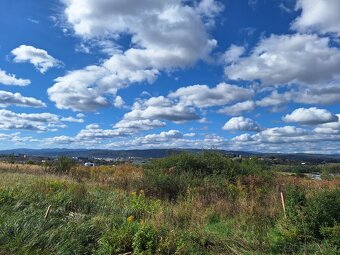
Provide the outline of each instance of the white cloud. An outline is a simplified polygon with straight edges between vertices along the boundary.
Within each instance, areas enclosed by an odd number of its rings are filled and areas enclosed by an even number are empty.
[[[178,0],[165,1],[151,0],[136,1],[130,0],[103,0],[99,1],[87,0],[80,1],[74,0],[64,0],[65,6],[65,18],[76,34],[84,40],[110,40],[118,43],[119,35],[131,35],[131,47],[124,51],[116,52],[99,66],[93,66],[71,72],[65,76],[56,79],[57,83],[49,89],[50,100],[56,102],[57,108],[79,110],[94,110],[107,104],[106,96],[116,95],[117,89],[128,86],[133,83],[145,82],[152,83],[163,70],[171,70],[188,67],[200,59],[208,59],[210,53],[217,43],[214,39],[209,38],[203,16],[215,15],[218,10],[216,4],[207,8],[206,3],[216,3],[212,1],[206,1],[197,7]],[[88,108],[73,102],[79,98],[86,98],[86,103],[93,106]],[[77,74],[88,73],[91,68],[91,79],[86,80]],[[94,96],[90,97],[87,91],[91,88]]]
[[[102,79],[108,71],[100,67],[94,66],[90,66],[82,70],[73,71],[62,77],[58,77],[55,84],[47,90],[50,100],[55,102],[57,107],[61,109],[70,109],[78,111],[87,111],[89,112],[97,110],[98,108],[108,106],[109,104],[106,98],[103,97],[101,91],[96,87],[92,87],[91,84],[102,83]],[[118,88],[111,87],[110,90],[111,94],[115,94]]]
[[[82,119],[78,119],[73,117],[65,117],[59,116],[55,114],[45,112],[41,113],[18,113],[8,110],[0,109],[0,129],[7,130],[28,130],[41,132],[44,131],[56,131],[61,128],[65,128],[67,127],[63,122],[73,122],[82,123],[83,121]]]
[[[21,134],[20,132],[17,132],[9,134],[0,133],[0,141],[4,141],[9,142],[16,145],[25,145],[28,143],[37,142],[40,140],[35,139],[31,136],[21,136]]]
[[[115,124],[114,127],[115,128],[128,129],[139,131],[137,130],[148,130],[153,129],[159,127],[163,127],[166,125],[165,122],[160,121],[160,120],[140,119],[135,120],[133,119],[123,119]]]
[[[117,108],[123,108],[125,105],[125,103],[122,97],[120,96],[116,96],[115,100],[114,101],[114,106]]]
[[[30,63],[34,65],[36,69],[40,71],[42,73],[44,73],[49,69],[53,67],[59,67],[63,64],[58,60],[49,55],[45,50],[33,47],[33,46],[22,45],[17,48],[13,49],[11,52],[14,56],[14,62],[19,63],[29,62]]]
[[[334,82],[336,83],[332,83],[316,86],[310,86],[312,87],[304,86],[298,86],[297,88],[293,88],[280,94],[277,90],[272,91],[272,93],[256,101],[256,105],[263,107],[273,107],[272,110],[282,110],[281,108],[291,102],[303,104],[307,104],[328,105],[337,104],[340,100],[340,87],[338,82]]]
[[[317,32],[323,34],[329,33],[333,33],[338,36],[340,36],[340,18],[339,14],[340,6],[340,2],[337,0],[297,0],[296,10],[302,10],[301,16],[300,16],[292,23],[292,28],[302,32]]]
[[[83,129],[77,134],[76,139],[78,140],[82,140],[86,139],[87,140],[102,139],[106,139],[118,137],[126,136],[127,134],[131,134],[131,130],[130,133],[125,129],[102,129],[95,125],[89,125],[84,129]]]
[[[188,148],[204,148],[208,149],[215,148],[223,148],[226,144],[226,140],[222,137],[213,134],[207,135],[202,139],[189,139],[185,137],[193,138],[192,133],[185,134],[177,130],[170,130],[168,131],[164,131],[160,133],[156,134],[150,134],[143,137],[136,137],[136,138],[123,141],[110,143],[105,147],[110,148],[114,147],[127,148]]]
[[[336,123],[329,123],[320,125],[319,127],[313,130],[304,129],[291,126],[275,127],[266,129],[254,135],[244,134],[234,137],[229,145],[231,148],[239,150],[246,150],[251,151],[253,150],[267,152],[295,153],[299,152],[310,153],[320,153],[320,148],[322,148],[322,153],[338,153],[340,135],[335,129],[331,132],[326,132],[332,129],[331,128],[321,127],[329,124],[335,127]],[[319,128],[320,126],[320,130],[316,130]]]
[[[26,79],[16,78],[17,77],[13,74],[9,74],[5,72],[6,71],[0,69],[0,84],[7,85],[25,86],[29,85],[32,82],[28,79]]]
[[[315,107],[310,107],[312,108],[299,108],[295,110],[290,114],[288,114],[282,118],[285,122],[296,122],[301,124],[310,125],[322,124],[323,123],[334,122],[338,121],[338,117],[327,110],[325,109],[319,109]]]
[[[226,122],[222,129],[224,130],[233,131],[260,131],[261,129],[258,123],[257,123],[251,119],[240,116],[241,117],[235,117],[231,118],[228,122]]]
[[[340,114],[337,114],[338,120],[337,122],[331,122],[318,125],[314,130],[316,133],[321,134],[327,134],[325,135],[334,134],[340,134]]]
[[[182,136],[189,137],[194,137],[198,134],[191,132],[193,133],[187,133]]]
[[[273,35],[260,41],[258,45],[254,48],[249,56],[242,57],[238,60],[225,68],[225,73],[230,79],[239,80],[260,80],[263,86],[283,85],[295,83],[306,84],[318,84],[332,81],[340,77],[340,49],[330,46],[330,39],[325,37],[321,38],[316,35],[302,34],[294,34],[292,35]]]
[[[247,133],[243,134],[237,136],[233,138],[232,137],[232,141],[241,142],[247,142],[252,141],[254,140],[252,135],[251,135]]]
[[[229,106],[227,106],[217,111],[219,113],[225,114],[233,116],[240,115],[241,113],[254,110],[256,106],[254,101],[248,100],[246,101],[237,103],[233,105]]]
[[[260,132],[260,136],[265,137],[266,140],[268,140],[268,137],[293,137],[305,135],[307,134],[307,131],[301,128],[299,128],[292,126],[285,126],[283,127],[279,127],[269,128],[264,130]]]
[[[263,107],[278,107],[283,105],[286,104],[292,100],[292,93],[288,92],[279,94],[278,91],[274,90],[270,95],[265,97],[260,100],[256,101],[256,105]]]
[[[46,107],[46,104],[41,101],[31,97],[27,97],[23,96],[19,93],[13,93],[5,91],[0,91],[0,107],[6,107],[11,105],[27,107]]]
[[[223,62],[224,62],[227,64],[235,62],[237,62],[241,56],[245,53],[245,49],[243,46],[239,46],[232,44],[227,51],[223,54],[222,58]]]
[[[200,0],[200,1],[196,9],[198,12],[199,13],[205,16],[212,17],[216,16],[218,14],[222,11],[223,11],[224,7],[220,2],[213,0]]]
[[[62,116],[61,121],[67,122],[82,123],[84,122],[84,120],[80,118],[68,117],[63,117]]]
[[[336,82],[321,86],[307,88],[303,87],[301,88],[297,91],[292,93],[292,98],[295,102],[299,103],[310,104],[320,104],[324,105],[337,104],[340,102],[340,83]]]
[[[195,110],[181,103],[177,103],[163,96],[153,97],[146,100],[145,101],[135,102],[132,107],[132,110],[124,115],[123,119],[126,120],[154,119],[162,120],[166,120],[176,122],[188,121],[193,120],[197,120],[201,118],[195,113]]]
[[[308,131],[304,129],[291,126],[285,126],[281,127],[268,128],[263,130],[258,133],[253,135],[247,134],[242,134],[233,138],[232,140],[237,143],[241,143],[245,144],[254,145],[271,143],[284,144],[282,143],[300,142],[304,142],[312,139]]]
[[[66,127],[61,121],[58,115],[47,113],[17,113],[10,111],[1,109],[0,112],[0,129],[10,130],[13,129],[34,130],[37,131],[53,131],[57,129]]]
[[[249,99],[254,95],[254,92],[250,89],[224,83],[221,83],[212,88],[211,88],[206,85],[196,85],[179,88],[178,90],[174,92],[169,94],[169,97],[175,98],[179,98],[179,101],[185,105],[192,105],[201,108],[209,107],[213,106],[224,105]]]

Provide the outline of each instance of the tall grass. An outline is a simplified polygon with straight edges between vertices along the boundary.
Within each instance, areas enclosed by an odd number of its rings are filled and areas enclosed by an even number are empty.
[[[34,169],[16,167],[0,172],[0,252],[12,254],[217,254],[330,254],[336,254],[340,250],[338,233],[340,221],[338,214],[340,181],[336,180],[326,181],[314,181],[288,176],[278,176],[256,159],[249,159],[234,161],[220,154],[203,153],[205,154],[181,154],[154,161],[143,168],[131,165],[88,167],[73,167],[63,175],[45,174],[42,166],[34,175]],[[279,186],[286,192],[287,218],[284,217],[279,193]],[[46,210],[50,205],[51,211],[45,220]]]

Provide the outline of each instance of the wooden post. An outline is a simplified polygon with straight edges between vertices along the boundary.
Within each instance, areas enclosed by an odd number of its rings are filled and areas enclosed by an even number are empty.
[[[283,209],[285,219],[287,217],[286,213],[285,200],[284,194],[282,190],[281,191],[280,193],[281,197],[281,201]]]
[[[51,205],[49,205],[45,214],[44,219],[46,220],[48,217],[50,213],[51,209]]]

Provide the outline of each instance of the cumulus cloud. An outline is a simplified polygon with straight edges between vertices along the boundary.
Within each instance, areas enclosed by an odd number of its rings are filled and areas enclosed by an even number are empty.
[[[53,67],[59,67],[63,64],[61,62],[50,55],[45,50],[33,47],[33,46],[22,45],[17,48],[13,49],[11,52],[14,56],[13,62],[20,63],[28,62],[34,65],[36,69],[40,71],[42,73],[44,73],[49,69]]]
[[[22,145],[28,143],[34,142],[38,142],[39,140],[36,139],[31,136],[22,136],[20,132],[17,132],[9,134],[0,133],[0,141],[4,141],[13,143],[16,145]]]
[[[46,104],[41,101],[31,97],[27,97],[23,96],[19,93],[13,93],[5,91],[0,91],[0,107],[5,107],[13,105],[17,106],[28,107],[38,107],[36,108],[42,107],[46,107]]]
[[[224,130],[233,131],[260,131],[261,129],[258,123],[257,123],[251,119],[240,116],[241,117],[235,117],[231,118],[228,122],[226,122],[222,129]]]
[[[153,129],[159,127],[163,127],[167,124],[166,123],[159,120],[141,119],[135,119],[137,120],[131,119],[124,119],[118,122],[113,126],[114,128],[129,129],[138,131],[139,130],[148,130]]]
[[[89,66],[82,70],[73,71],[62,77],[55,79],[56,83],[51,87],[47,91],[50,100],[55,102],[57,107],[61,109],[71,109],[77,111],[84,111],[89,112],[97,110],[98,108],[107,106],[110,104],[107,100],[98,89],[91,86],[93,84],[99,83],[103,83],[103,78],[107,74],[106,70],[100,67],[94,66]],[[112,86],[106,93],[110,91],[111,94],[115,94],[118,89]]]
[[[153,144],[168,143],[169,141],[179,139],[183,137],[183,135],[180,131],[176,130],[170,130],[168,131],[164,131],[158,134],[150,134],[136,140],[135,140],[139,145],[148,144],[148,145]]]
[[[226,140],[222,137],[213,134],[207,135],[202,139],[193,139],[192,133],[183,133],[177,130],[171,130],[165,131],[155,134],[149,134],[145,136],[139,137],[132,139],[111,143],[106,146],[108,148],[116,147],[123,148],[185,148],[205,148],[209,149],[214,148],[223,148],[226,144]]]
[[[99,144],[104,140],[110,140],[116,138],[122,138],[134,134],[140,130],[146,130],[151,129],[147,126],[152,124],[156,125],[158,123],[140,123],[144,127],[138,126],[136,121],[133,126],[131,122],[129,126],[128,126],[121,123],[113,127],[113,129],[103,129],[97,124],[88,124],[85,128],[81,129],[77,135],[72,137],[63,135],[64,136],[59,136],[53,137],[46,142],[49,144],[76,144],[80,145],[81,144],[86,145],[95,144],[93,145]],[[124,141],[126,145],[132,144],[130,140],[130,142]]]
[[[233,138],[232,137],[232,141],[239,142],[247,142],[252,141],[254,140],[252,135],[251,135],[247,133],[243,134],[237,136]]]
[[[337,118],[338,116],[338,121],[336,122],[331,122],[318,125],[314,130],[316,133],[321,134],[340,134],[340,114],[336,114]]]
[[[279,92],[275,90],[269,95],[257,101],[256,100],[256,105],[263,107],[278,107],[283,105],[289,102],[293,99],[293,96],[291,92],[281,93],[277,93]]]
[[[340,49],[330,46],[330,39],[325,37],[318,37],[317,35],[305,34],[294,34],[292,35],[273,35],[268,38],[262,39],[256,47],[252,50],[250,55],[242,57],[238,60],[225,68],[225,73],[230,79],[239,80],[260,80],[263,86],[283,85],[295,83],[304,84],[318,84],[332,81],[340,77],[340,72],[338,67],[340,64]]]
[[[231,148],[241,150],[252,150],[272,152],[279,152],[290,153],[295,152],[316,153],[320,153],[320,147],[323,153],[338,153],[339,141],[340,137],[338,132],[330,127],[326,127],[326,125],[332,125],[332,127],[336,128],[338,122],[333,123],[322,124],[313,130],[305,129],[292,126],[288,126],[269,128],[265,129],[258,133],[253,135],[248,134],[244,134],[234,137],[229,145]],[[332,132],[328,132],[329,130],[333,130]]]
[[[287,91],[280,93],[276,90],[273,91],[268,95],[256,101],[256,105],[263,107],[270,107],[274,110],[278,109],[279,110],[284,106],[291,102],[303,104],[307,104],[328,105],[337,104],[340,100],[340,87],[338,82],[317,86],[308,87],[306,86],[298,86],[297,88],[293,88]]]
[[[7,110],[0,110],[0,129],[10,130],[11,129],[18,129],[29,130],[42,131],[55,130],[61,127],[61,128],[66,126],[62,123],[57,115],[49,113],[17,113]]]
[[[335,104],[339,103],[340,99],[340,83],[338,82],[334,82],[336,83],[331,83],[324,85],[313,87],[308,88],[304,87],[300,88],[299,90],[295,92],[291,92],[293,100],[294,101],[298,103],[311,104],[317,104],[328,105]]]
[[[243,143],[248,144],[246,143],[250,142],[250,144],[271,143],[278,143],[301,142],[306,141],[310,138],[308,130],[307,130],[293,126],[285,126],[281,127],[268,128],[263,130],[256,134],[252,135],[246,133],[235,137],[232,139],[234,142]]]
[[[210,89],[207,85],[196,85],[179,88],[178,90],[174,92],[169,94],[169,97],[175,98],[179,98],[179,101],[185,105],[192,105],[197,107],[202,108],[221,105],[225,105],[231,103],[245,100],[249,99],[253,96],[254,92],[250,89],[224,83],[221,83]]]
[[[240,115],[241,113],[254,110],[256,106],[255,102],[251,100],[247,100],[247,101],[237,103],[233,105],[229,106],[227,106],[217,111],[219,113],[225,114],[233,116]]]
[[[115,100],[114,101],[114,106],[117,108],[123,108],[125,105],[125,103],[122,97],[120,96],[116,96]]]
[[[0,84],[7,85],[24,86],[26,86],[30,84],[32,82],[28,79],[27,79],[15,78],[17,77],[13,74],[9,74],[5,72],[6,71],[0,69]]]
[[[82,123],[85,121],[81,118],[67,117],[63,117],[62,116],[61,121],[66,122],[81,123]]]
[[[300,10],[302,11],[301,15],[292,23],[292,28],[302,32],[315,32],[323,34],[332,33],[340,37],[340,18],[339,14],[340,6],[340,2],[337,0],[312,0],[314,1],[306,0],[297,0],[296,10]]]
[[[155,119],[162,120],[166,120],[176,122],[188,121],[193,120],[197,120],[201,118],[196,114],[194,109],[187,106],[181,103],[177,103],[163,96],[158,97],[153,97],[148,99],[144,101],[135,102],[132,107],[132,110],[124,115],[123,119],[124,121],[133,120],[142,120],[149,119],[153,120]]]
[[[77,134],[76,139],[76,140],[80,140],[87,139],[85,140],[101,139],[105,139],[119,137],[125,136],[129,134],[126,129],[102,129],[97,125],[89,125],[84,129],[83,129]]]
[[[295,122],[306,125],[313,125],[331,122],[335,122],[338,121],[338,117],[327,110],[325,109],[319,109],[315,107],[310,107],[312,108],[299,108],[295,110],[290,114],[288,114],[282,118],[285,122]]]
[[[62,117],[55,114],[45,112],[41,113],[18,113],[4,109],[0,109],[0,129],[7,130],[19,130],[44,131],[55,131],[59,129],[59,128],[63,128],[67,127],[63,122],[77,122],[81,123],[82,121],[81,119],[77,119],[73,117]]]
[[[245,49],[243,46],[239,46],[232,44],[227,51],[223,54],[222,58],[223,62],[227,63],[227,64],[235,62],[237,62],[241,56],[245,53]]]
[[[220,13],[224,8],[224,6],[220,2],[213,0],[201,0],[196,8],[197,12],[205,16],[210,17],[214,17]]]
[[[57,79],[57,83],[49,89],[50,99],[55,102],[58,108],[80,110],[87,110],[72,102],[85,98],[88,104],[92,105],[91,110],[107,104],[105,97],[116,93],[118,89],[128,86],[133,83],[146,82],[151,83],[156,79],[162,70],[171,70],[190,66],[200,59],[208,59],[211,51],[217,44],[216,40],[210,38],[207,32],[207,28],[204,22],[204,16],[208,17],[215,16],[219,9],[216,1],[205,1],[197,6],[178,0],[165,1],[151,0],[136,1],[130,0],[118,0],[114,1],[108,0],[97,1],[89,0],[80,1],[72,0],[64,0],[65,6],[65,17],[75,34],[85,40],[90,40],[94,38],[105,40],[111,40],[118,43],[120,35],[131,35],[131,47],[123,51],[114,52],[112,56],[100,65],[91,68],[91,79],[87,80],[82,79],[78,74],[89,72],[89,67],[71,72],[65,76]],[[90,97],[87,92],[91,88],[95,96]],[[207,7],[207,3],[215,4]],[[75,94],[69,93],[76,90]]]

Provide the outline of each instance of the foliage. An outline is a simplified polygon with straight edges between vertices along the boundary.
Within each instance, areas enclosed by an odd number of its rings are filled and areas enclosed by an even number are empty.
[[[133,241],[132,247],[133,247],[134,254],[139,255],[154,255],[157,247],[157,233],[155,229],[150,225],[142,225],[139,229],[134,236]]]
[[[272,175],[272,169],[268,169],[261,161],[255,158],[234,160],[222,154],[207,152],[202,154],[180,154],[153,161],[144,168],[132,165],[85,167],[71,165],[70,170],[52,171],[58,175],[46,173],[42,169],[55,167],[44,166],[11,164],[0,166],[8,170],[0,171],[0,254],[94,254],[98,255],[111,254],[199,254],[339,254],[340,207],[340,181],[336,179],[316,181],[294,176]],[[283,215],[279,192],[277,186],[285,187],[287,218]],[[45,219],[46,210],[50,205],[52,209]]]
[[[54,163],[52,166],[52,171],[57,174],[68,174],[73,166],[75,165],[75,162],[71,158],[64,156],[60,156]]]
[[[287,194],[287,204],[288,218],[278,222],[277,229],[272,232],[273,236],[274,250],[277,252],[297,252],[300,248],[302,244],[311,244],[319,242],[321,243],[326,241],[332,243],[333,250],[336,249],[340,250],[339,226],[340,222],[340,190],[323,191],[316,194],[312,197],[306,198],[306,194],[300,189],[290,189]]]

